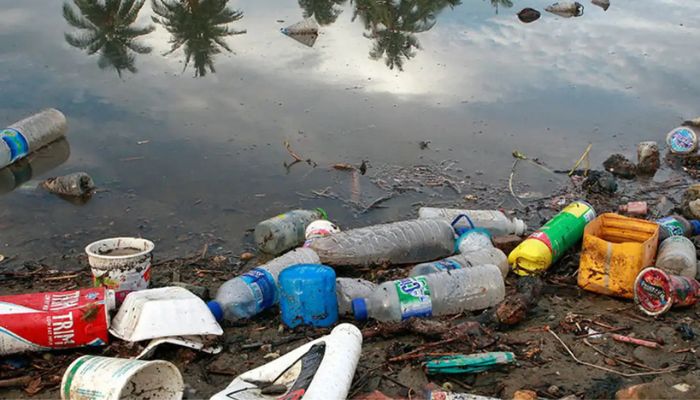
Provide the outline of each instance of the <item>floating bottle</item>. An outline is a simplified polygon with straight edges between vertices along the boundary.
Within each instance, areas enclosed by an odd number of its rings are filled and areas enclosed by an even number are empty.
[[[592,206],[584,201],[576,201],[565,208],[539,230],[532,234],[509,254],[508,260],[517,275],[526,275],[543,272],[553,263],[557,261],[564,253],[582,238],[585,226],[597,216]]]
[[[3,130],[0,130],[0,168],[7,166],[35,151],[64,136],[67,130],[67,121],[64,115],[56,109],[50,108],[15,123]]]
[[[313,210],[293,210],[279,215],[261,222],[256,227],[254,233],[254,238],[257,245],[260,250],[266,253],[274,255],[282,254],[286,251],[302,245],[305,240],[305,231],[308,225],[316,220],[323,219],[327,219],[327,214],[323,209],[319,208]]]

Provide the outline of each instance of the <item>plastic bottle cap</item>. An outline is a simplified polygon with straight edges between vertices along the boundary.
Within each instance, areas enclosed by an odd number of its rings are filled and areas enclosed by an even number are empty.
[[[217,321],[221,321],[223,318],[224,313],[219,302],[212,300],[207,303],[207,305],[209,309],[214,316]]]
[[[352,308],[354,315],[355,319],[362,321],[367,320],[368,316],[366,302],[365,298],[357,298],[352,300]]]
[[[691,220],[689,221],[693,229],[693,235],[700,235],[700,220]]]

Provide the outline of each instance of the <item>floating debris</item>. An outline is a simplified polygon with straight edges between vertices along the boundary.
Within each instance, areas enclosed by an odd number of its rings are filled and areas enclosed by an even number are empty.
[[[517,15],[520,21],[524,23],[530,23],[535,21],[539,19],[541,15],[540,12],[534,9],[530,8],[524,8],[524,9],[520,11]]]
[[[565,18],[576,17],[583,15],[584,10],[584,6],[577,2],[563,2],[561,3],[557,2],[545,8],[546,11],[557,15]]]
[[[600,7],[605,11],[607,11],[610,6],[610,1],[608,0],[594,0],[590,1],[595,5]]]
[[[318,25],[313,18],[308,18],[303,21],[298,22],[285,28],[280,28],[282,33],[299,42],[309,47],[313,47],[318,36]]]

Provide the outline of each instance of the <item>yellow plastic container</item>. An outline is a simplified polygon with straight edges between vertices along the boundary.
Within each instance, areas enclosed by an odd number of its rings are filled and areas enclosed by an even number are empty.
[[[634,281],[641,270],[654,264],[658,241],[658,225],[654,222],[623,216],[611,213],[607,213],[600,216],[587,225],[584,231],[583,245],[578,275],[578,285],[586,290],[607,295],[626,298],[634,298]]]

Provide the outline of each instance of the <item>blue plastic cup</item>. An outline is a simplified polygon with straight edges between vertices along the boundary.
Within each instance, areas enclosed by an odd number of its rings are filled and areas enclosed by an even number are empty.
[[[338,309],[336,293],[336,275],[334,270],[328,266],[317,264],[298,264],[285,269],[279,274],[280,296],[280,307],[282,320],[285,325],[291,328],[301,325],[310,325],[316,327],[328,327],[336,323],[338,319]]]

